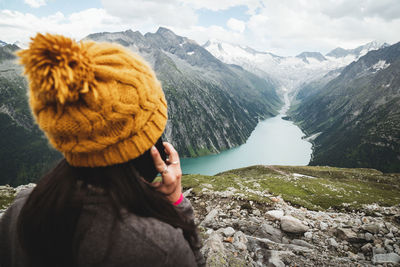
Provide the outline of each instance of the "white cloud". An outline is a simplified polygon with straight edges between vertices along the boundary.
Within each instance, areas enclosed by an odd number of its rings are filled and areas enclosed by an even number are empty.
[[[46,1],[44,0],[25,0],[23,1],[31,7],[34,8],[38,8],[38,7],[46,5]]]
[[[156,26],[183,27],[189,27],[194,26],[197,22],[197,16],[193,9],[183,3],[179,0],[102,0],[103,8],[111,15],[119,18],[124,22],[138,27],[139,26],[147,25],[146,30],[150,30]]]
[[[209,40],[212,39],[218,40],[231,43],[232,42],[239,44],[245,44],[246,39],[244,35],[238,32],[229,31],[223,27],[214,25],[209,27],[195,26],[188,28],[182,28],[172,27],[171,29],[178,35],[184,36],[196,41],[198,44],[202,45]]]
[[[189,0],[102,0],[104,8],[83,10],[67,16],[59,11],[50,16],[39,17],[32,14],[0,9],[0,32],[1,40],[8,42],[25,41],[37,32],[56,32],[80,39],[91,33],[106,31],[123,31],[129,29],[145,32],[154,32],[160,25],[174,30],[177,34],[191,38],[202,44],[209,39],[217,39],[252,47],[258,50],[272,52],[279,55],[295,55],[303,51],[318,51],[325,53],[338,46],[345,48],[352,48],[370,41],[375,40],[383,42],[394,43],[399,41],[398,32],[400,28],[400,0],[354,0],[350,1],[338,0],[282,0],[278,1],[268,0],[263,1],[255,0],[205,0],[201,1]],[[226,25],[213,25],[209,27],[202,27],[198,25],[197,9],[202,8],[217,11],[225,10],[238,5],[249,7],[250,18],[246,21],[240,20],[232,14],[230,19],[226,21]]]
[[[225,10],[233,7],[240,6],[246,6],[249,8],[249,12],[252,13],[258,8],[262,7],[263,5],[263,1],[259,0],[216,0],[218,1],[212,0],[179,0],[182,2],[188,4],[192,6],[196,9],[200,9],[202,8],[214,11]]]
[[[105,31],[119,31],[129,29],[129,25],[123,24],[120,19],[109,15],[104,9],[88,9],[83,11],[71,14],[72,15],[66,17],[63,13],[59,12],[46,17],[38,17],[32,14],[15,11],[5,10],[0,10],[0,35],[5,42],[12,43],[18,40],[24,43],[29,41],[29,38],[33,36],[38,32],[48,32],[66,35],[79,40],[91,33]]]
[[[377,17],[386,20],[391,20],[400,18],[400,1],[396,0],[355,0],[349,1],[327,0],[322,2],[321,11],[325,14],[332,18],[340,18],[347,17],[360,18],[358,19],[364,18]]]
[[[227,22],[227,25],[231,30],[241,32],[239,33],[243,33],[245,29],[245,22],[240,20],[238,20],[234,18],[230,18]]]
[[[278,2],[268,1],[262,9],[258,13],[253,15],[246,24],[247,32],[249,35],[249,46],[256,46],[257,49],[266,50],[283,55],[294,55],[304,51],[319,51],[325,53],[338,46],[346,48],[352,48],[373,40],[384,41],[391,43],[399,42],[398,31],[400,28],[400,18],[396,18],[385,13],[367,12],[365,8],[369,8],[373,5],[372,1],[367,0],[341,1],[331,0],[327,1],[305,0],[300,1],[290,0],[282,0]],[[398,5],[399,1],[382,0],[382,2],[392,3],[395,10]],[[365,6],[359,4],[364,3],[370,4]],[[385,8],[390,9],[390,5]],[[400,17],[400,11],[397,16]]]

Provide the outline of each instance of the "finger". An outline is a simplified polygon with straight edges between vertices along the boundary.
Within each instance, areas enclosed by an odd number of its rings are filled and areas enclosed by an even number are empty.
[[[153,146],[151,150],[151,155],[157,171],[161,173],[165,168],[166,164],[162,159],[159,152],[155,146]]]
[[[157,188],[161,186],[162,184],[162,182],[152,182],[154,183],[149,183],[149,185],[155,188]]]
[[[165,148],[166,152],[169,157],[168,158],[170,163],[175,162],[179,162],[179,157],[178,153],[175,149],[171,144],[167,142],[163,142],[163,144]]]

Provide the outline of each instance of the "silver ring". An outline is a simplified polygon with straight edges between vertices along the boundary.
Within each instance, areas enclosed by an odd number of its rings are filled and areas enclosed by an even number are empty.
[[[168,165],[165,165],[165,166],[162,172],[160,173],[163,174],[164,174],[168,173]]]
[[[175,165],[180,163],[178,162],[180,161],[173,161],[175,162],[171,162],[171,164],[175,164]]]

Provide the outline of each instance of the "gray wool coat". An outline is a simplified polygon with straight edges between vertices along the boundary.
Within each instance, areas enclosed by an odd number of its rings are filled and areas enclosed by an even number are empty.
[[[79,247],[78,262],[79,266],[182,266],[205,266],[204,259],[199,250],[192,251],[181,230],[154,218],[142,217],[125,212],[121,221],[116,219],[105,196],[97,195],[85,198],[83,209],[77,227],[77,234],[83,237]],[[5,213],[0,220],[0,267],[18,267],[27,266],[26,258],[18,242],[16,228],[18,215],[26,200],[32,190],[26,190],[19,193],[15,200]],[[190,201],[185,198],[176,208],[187,218],[193,220],[193,211]]]

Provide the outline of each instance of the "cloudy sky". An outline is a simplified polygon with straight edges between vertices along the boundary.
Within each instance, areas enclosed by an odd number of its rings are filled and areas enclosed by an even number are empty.
[[[56,0],[0,0],[0,40],[10,43],[18,41],[26,43],[36,32],[49,32],[63,34],[78,40],[93,32],[137,30],[143,33],[156,31],[159,26],[167,27],[179,35],[188,37],[203,45],[208,39],[215,39],[252,47],[258,50],[271,52],[282,56],[295,55],[303,51],[318,51],[324,54],[337,47],[353,48],[374,40],[393,44],[400,41],[400,0],[233,0],[70,0],[66,1]]]

